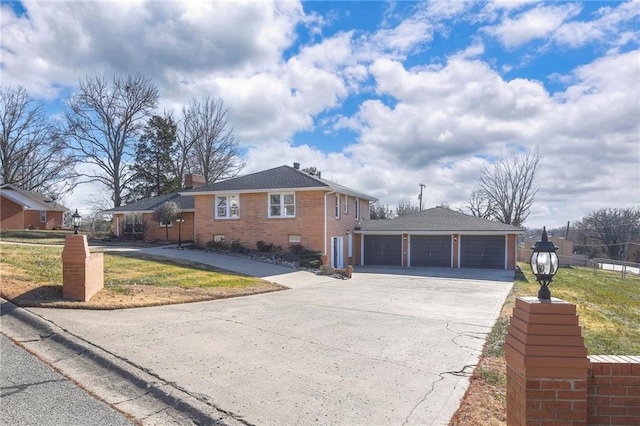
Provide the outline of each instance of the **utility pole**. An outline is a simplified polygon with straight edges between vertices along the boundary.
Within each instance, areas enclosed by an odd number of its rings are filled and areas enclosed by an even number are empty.
[[[425,184],[421,182],[419,185],[420,187],[420,193],[418,197],[419,199],[419,211],[421,211],[423,210],[422,206],[423,196],[423,188],[427,187],[426,186]]]

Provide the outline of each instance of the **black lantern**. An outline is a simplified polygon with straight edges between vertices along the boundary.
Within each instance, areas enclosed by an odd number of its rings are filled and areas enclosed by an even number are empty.
[[[559,262],[556,252],[557,248],[548,238],[545,227],[542,234],[542,240],[537,242],[532,248],[533,251],[530,260],[530,264],[532,272],[541,286],[538,295],[538,299],[550,300],[551,296],[548,286],[551,282],[557,271]]]
[[[178,224],[179,231],[178,242],[178,246],[181,247],[181,225],[184,221],[184,219],[182,216],[178,216],[175,220]]]
[[[80,227],[81,223],[81,216],[76,209],[75,213],[72,216],[72,225],[74,228],[74,234],[78,234],[78,231]]]

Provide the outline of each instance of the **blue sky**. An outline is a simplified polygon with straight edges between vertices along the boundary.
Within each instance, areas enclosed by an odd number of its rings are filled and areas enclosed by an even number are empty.
[[[321,169],[324,177],[369,193],[392,207],[403,201],[418,205],[419,183],[424,181],[426,206],[444,204],[463,209],[482,168],[498,158],[538,147],[546,155],[537,180],[540,189],[525,226],[561,226],[602,207],[628,207],[640,204],[640,1],[543,2],[506,0],[502,1],[355,2],[145,2],[2,2],[2,85],[23,86],[55,114],[84,75],[145,72],[159,85],[162,109],[178,110],[192,99],[205,96],[221,97],[233,111],[234,128],[247,155],[246,173],[295,162]],[[73,208],[91,203],[97,191],[93,185],[82,185],[64,201]]]

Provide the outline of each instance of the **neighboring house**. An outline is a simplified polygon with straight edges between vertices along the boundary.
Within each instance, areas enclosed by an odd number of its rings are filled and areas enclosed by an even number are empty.
[[[364,240],[360,245],[362,252],[359,257],[364,265],[413,266],[455,268],[482,268],[514,270],[516,265],[516,236],[525,233],[525,229],[483,219],[440,207],[436,207],[415,214],[400,216],[391,220],[376,220],[364,221],[354,232]]]
[[[359,251],[354,235],[354,230],[360,221],[369,218],[369,205],[375,198],[334,182],[321,178],[320,172],[301,170],[298,162],[293,167],[283,166],[223,181],[186,191],[180,191],[180,195],[193,197],[195,216],[193,236],[197,244],[203,246],[212,241],[236,242],[247,248],[255,249],[258,241],[282,247],[287,252],[290,246],[299,244],[308,249],[322,252],[326,257],[327,263],[337,268],[342,268],[357,261]]]
[[[113,234],[119,238],[141,239],[150,241],[159,240],[166,240],[167,230],[170,241],[176,242],[180,240],[187,242],[193,241],[194,217],[194,197],[183,196],[178,192],[149,198],[104,211],[107,214],[112,214]],[[181,208],[180,216],[183,222],[179,223],[174,222],[163,223],[153,220],[154,210],[167,201],[173,201]],[[185,176],[185,188],[192,188],[202,186],[205,182],[203,176],[190,174]]]
[[[3,184],[0,188],[0,229],[59,229],[63,227],[63,215],[68,209],[54,200],[36,192],[21,189],[11,184]]]

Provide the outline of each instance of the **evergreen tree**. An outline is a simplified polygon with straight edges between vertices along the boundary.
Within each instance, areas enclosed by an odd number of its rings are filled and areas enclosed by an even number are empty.
[[[147,122],[143,134],[136,145],[135,154],[135,162],[131,169],[133,175],[130,196],[130,201],[166,194],[178,191],[181,186],[181,176],[177,173],[172,159],[176,148],[177,126],[169,113],[163,117],[155,115]]]

